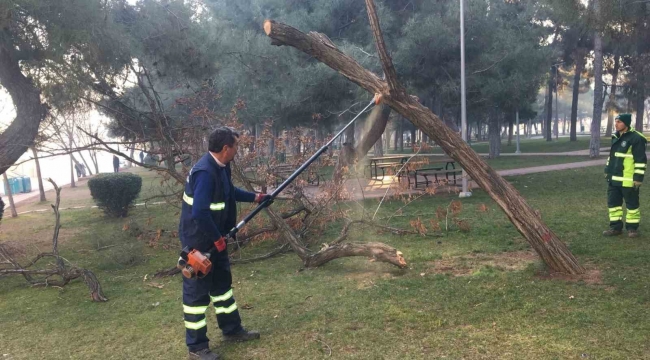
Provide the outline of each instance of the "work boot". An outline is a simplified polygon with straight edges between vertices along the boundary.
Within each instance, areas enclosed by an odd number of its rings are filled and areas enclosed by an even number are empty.
[[[639,236],[638,230],[634,229],[635,230],[632,229],[628,230],[628,237],[633,238],[635,238]]]
[[[190,351],[189,354],[188,359],[191,360],[219,360],[220,356],[217,354],[213,352],[208,348],[207,348],[193,352]]]
[[[243,328],[238,332],[234,334],[224,335],[223,334],[224,340],[224,341],[229,342],[243,342],[258,339],[260,338],[260,333],[256,331],[249,331]]]
[[[610,230],[603,231],[602,235],[605,236],[617,236],[622,234],[622,232],[621,230],[609,229]]]

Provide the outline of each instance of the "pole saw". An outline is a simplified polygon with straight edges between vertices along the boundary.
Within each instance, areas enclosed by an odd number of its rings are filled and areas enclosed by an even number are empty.
[[[220,252],[224,249],[229,239],[233,239],[238,232],[262,210],[270,205],[279,194],[287,187],[305,170],[327,150],[332,143],[340,136],[369,108],[373,105],[378,105],[381,101],[381,94],[376,94],[372,101],[356,116],[325,144],[283,182],[252,211],[247,215],[234,227],[229,232],[226,237],[219,240],[219,245],[215,241],[215,246]],[[203,253],[195,249],[190,249],[186,247],[182,251],[177,265],[185,278],[203,277],[210,272],[212,265],[209,259],[209,253]]]

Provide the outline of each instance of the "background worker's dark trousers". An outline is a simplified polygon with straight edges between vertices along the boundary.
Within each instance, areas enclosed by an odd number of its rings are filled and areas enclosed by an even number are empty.
[[[609,215],[610,221],[610,228],[614,230],[623,230],[623,210],[622,206],[624,200],[627,210],[625,221],[627,230],[637,230],[640,222],[639,195],[639,189],[632,187],[612,186],[610,182],[607,193]]]

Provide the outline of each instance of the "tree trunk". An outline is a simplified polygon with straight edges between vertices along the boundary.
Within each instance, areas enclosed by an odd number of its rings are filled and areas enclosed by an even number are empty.
[[[383,140],[380,135],[380,137],[375,144],[374,147],[373,155],[376,156],[382,156],[384,155],[383,144]]]
[[[384,103],[412,122],[416,127],[426,132],[451,157],[461,165],[472,179],[491,196],[518,230],[527,240],[552,271],[574,274],[585,273],[583,269],[565,245],[541,219],[538,213],[528,205],[515,188],[496,172],[463,141],[459,135],[447,127],[440,118],[419,103],[416,98],[407,94],[405,89],[397,79],[396,73],[384,44],[373,0],[366,0],[370,23],[386,80],[382,80],[375,74],[365,69],[352,58],[340,51],[326,36],[313,32],[307,35],[289,26],[268,20],[264,24],[265,33],[272,39],[272,45],[289,45],[296,48],[329,66],[371,93],[380,93]]]
[[[591,127],[590,156],[591,158],[595,158],[599,156],[600,146],[600,134],[603,98],[603,83],[602,79],[603,61],[603,47],[601,35],[597,29],[594,33],[594,96],[593,117]],[[599,0],[594,0],[593,4],[595,13],[599,14]]]
[[[272,138],[268,140],[268,153],[270,157],[273,157],[275,154],[275,141],[278,137],[277,130],[273,129],[271,129],[272,134],[273,134]]]
[[[636,45],[636,57],[635,62],[637,66],[635,70],[636,80],[636,102],[635,106],[636,114],[636,122],[635,129],[642,132],[644,128],[643,124],[645,108],[645,102],[646,98],[645,93],[645,88],[646,84],[645,77],[645,66],[647,66],[647,58],[643,56],[646,52],[647,45],[646,42],[649,37],[648,36],[646,28],[647,12],[646,6],[647,1],[638,1],[637,21],[635,25]]]
[[[361,134],[356,142],[355,147],[356,158],[361,159],[366,156],[371,147],[381,140],[381,137],[385,130],[392,110],[389,106],[382,105],[374,107],[373,109],[365,120]]]
[[[403,128],[404,130],[404,119],[400,114],[399,117],[399,142],[399,149],[402,154],[404,150],[404,139],[403,135],[404,133]]]
[[[395,124],[395,128],[394,141],[393,149],[396,153],[397,151],[399,146],[399,142],[401,131],[401,124],[402,120],[400,115],[398,117]]]
[[[584,65],[585,60],[583,55],[579,55],[576,60],[576,64],[574,72],[573,90],[572,97],[571,119],[570,134],[570,141],[577,141],[577,116],[578,108],[579,92],[581,75]]]
[[[494,110],[489,118],[488,132],[489,142],[489,158],[493,159],[500,156],[501,145],[500,128],[500,124],[499,117],[496,110]]]
[[[132,160],[134,157],[135,147],[131,147],[129,156]],[[133,167],[133,164],[130,160],[127,165],[128,169],[129,168]],[[82,160],[83,162],[83,156],[79,153]]]
[[[74,174],[75,170],[74,168],[75,162],[75,160],[72,153],[70,153],[71,174],[71,188],[75,188],[76,187]],[[69,133],[69,148],[71,152],[72,150],[72,135],[73,134]]]
[[[513,125],[513,120],[511,116],[508,116],[509,120],[508,121],[508,133],[507,146],[511,146],[512,145],[513,131],[514,123]]]
[[[614,65],[612,76],[612,84],[608,102],[607,107],[608,119],[606,131],[606,136],[611,137],[612,133],[616,100],[617,84],[617,80],[619,72],[620,64],[620,57],[617,52],[614,56],[615,60]]]
[[[5,191],[7,196],[8,197],[11,211],[11,217],[15,218],[16,217],[18,216],[16,210],[15,206],[11,189],[9,185],[8,179],[6,173],[4,171],[3,175]]]
[[[9,44],[5,41],[0,44],[0,83],[7,91],[11,97],[14,106],[16,110],[16,116],[9,126],[0,135],[0,173],[3,173],[23,155],[34,141],[40,124],[47,114],[47,109],[40,99],[40,90],[35,87],[31,80],[24,76],[21,71],[19,61],[14,55],[14,44]]]
[[[417,143],[416,139],[417,131],[415,128],[410,129],[411,137],[410,145],[413,151],[414,151],[415,147],[416,142]]]
[[[544,122],[544,126],[546,141],[552,141],[552,125],[551,127],[552,122],[553,104],[553,94],[554,72],[554,67],[551,67],[551,69],[547,86],[546,114],[546,121]]]
[[[39,189],[40,198],[40,202],[42,202],[46,201],[46,199],[43,182],[41,173],[40,164],[37,151],[35,147],[31,147],[35,163],[36,170]]]
[[[97,152],[95,151],[91,151],[90,153],[90,157],[92,162],[95,169],[95,174],[99,174],[99,170],[97,156]]]
[[[92,176],[93,174],[89,165],[82,153],[80,150],[79,154],[79,158],[80,157],[88,172],[89,173],[87,174]]]

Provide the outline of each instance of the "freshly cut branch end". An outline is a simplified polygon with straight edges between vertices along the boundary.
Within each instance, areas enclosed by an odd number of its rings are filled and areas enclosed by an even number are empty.
[[[270,35],[272,29],[272,25],[273,21],[268,19],[264,21],[263,27],[265,32],[267,36]]]

